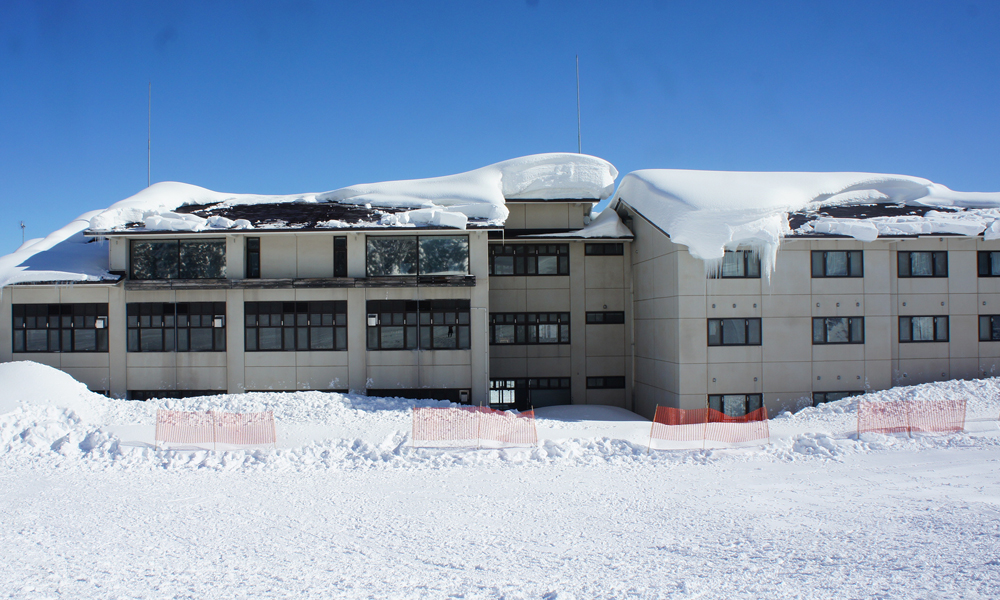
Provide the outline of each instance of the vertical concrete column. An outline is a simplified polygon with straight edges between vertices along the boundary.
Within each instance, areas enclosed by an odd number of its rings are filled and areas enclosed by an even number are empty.
[[[353,393],[363,393],[367,386],[368,372],[367,368],[366,315],[366,288],[353,288],[348,290],[347,318],[348,328],[348,389]],[[350,244],[349,246],[349,261],[350,259]]]
[[[109,321],[108,325],[109,345],[110,380],[109,390],[113,397],[125,398],[127,391],[127,337],[126,294],[123,281],[109,289]]]
[[[243,393],[245,389],[245,314],[244,293],[243,289],[231,289],[226,291],[226,345],[227,387],[228,393]],[[242,260],[240,264],[242,269]]]
[[[634,307],[632,269],[632,242],[624,241],[623,270],[623,285],[625,321],[625,409],[634,410],[633,388],[634,384],[634,367],[633,363],[634,353],[633,325],[634,321]]]
[[[470,308],[470,316],[471,380],[472,384],[471,399],[472,404],[489,406],[489,334],[488,330],[489,298],[488,247],[488,234],[484,232],[470,232],[470,271],[476,278],[476,286],[471,290]]]
[[[227,279],[245,279],[245,236],[241,235],[226,235],[226,269]]]
[[[12,331],[13,324],[12,319],[12,305],[10,288],[5,288],[0,285],[0,363],[13,361],[12,352],[13,348]]]
[[[573,404],[581,404],[586,403],[586,298],[585,242],[581,241],[573,241],[569,243],[570,259],[570,308],[571,330],[571,396]]]

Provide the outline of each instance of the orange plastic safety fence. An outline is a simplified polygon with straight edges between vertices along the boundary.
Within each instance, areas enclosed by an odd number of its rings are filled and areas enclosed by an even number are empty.
[[[948,400],[908,401],[881,402],[858,401],[857,433],[881,433],[885,434],[918,432],[927,433],[957,432],[964,430],[967,401],[963,399],[952,399]]]
[[[440,408],[420,407],[413,409],[412,441],[414,446],[444,447],[505,446],[533,445],[537,444],[537,433],[533,411],[518,413],[494,410],[487,407],[469,407]]]
[[[740,417],[730,417],[719,411],[707,408],[687,410],[657,406],[651,430],[651,439],[673,442],[699,442],[710,441],[728,444],[740,444],[769,438],[769,429],[766,408],[759,409]]]
[[[158,410],[155,437],[156,442],[201,444],[212,443],[243,445],[274,444],[277,440],[272,411],[242,414],[211,411],[201,412]]]

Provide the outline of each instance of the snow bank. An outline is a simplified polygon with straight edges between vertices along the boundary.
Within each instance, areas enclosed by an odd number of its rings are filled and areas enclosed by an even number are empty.
[[[880,203],[962,209],[961,213],[930,211],[921,217],[888,217],[865,219],[821,218],[801,233],[815,232],[845,235],[864,241],[873,241],[877,236],[946,233],[974,236],[989,228],[991,239],[1000,233],[1000,226],[994,225],[1000,216],[1000,193],[962,193],[918,177],[867,173],[727,172],[681,170],[640,170],[625,176],[610,206],[625,202],[669,235],[675,243],[686,245],[693,256],[706,261],[706,270],[716,269],[725,251],[748,246],[759,252],[765,273],[772,273],[778,247],[783,237],[791,234],[787,213],[833,206]]]
[[[616,407],[577,405],[537,409],[536,423],[540,444],[530,448],[486,449],[413,449],[410,437],[413,407],[450,405],[446,402],[314,392],[226,394],[184,399],[165,399],[137,402],[109,399],[91,392],[64,373],[40,364],[21,362],[0,365],[0,462],[27,462],[45,466],[85,463],[96,469],[109,467],[310,472],[320,470],[388,468],[401,469],[471,466],[561,465],[565,466],[700,463],[711,461],[742,461],[783,462],[807,458],[836,459],[847,454],[1000,445],[997,417],[1000,410],[1000,379],[940,382],[871,393],[863,399],[877,401],[967,398],[968,406],[966,432],[947,435],[913,436],[856,435],[857,397],[777,416],[770,421],[771,444],[739,449],[703,449],[647,453],[651,422],[633,413]],[[189,447],[155,448],[154,437],[156,409],[247,413],[274,411],[279,447],[233,447],[214,452],[209,448]]]
[[[601,212],[588,224],[582,229],[574,231],[545,234],[534,234],[523,237],[556,237],[598,239],[632,239],[632,233],[622,222],[616,211],[606,209]]]
[[[86,213],[42,240],[27,242],[14,253],[0,258],[0,286],[23,282],[116,280],[107,273],[107,246],[82,236],[82,231],[107,232],[120,231],[130,224],[143,223],[139,230],[179,232],[220,231],[253,228],[249,221],[214,217],[208,218],[176,212],[181,206],[217,204],[228,206],[283,203],[339,203],[411,210],[381,216],[379,222],[369,224],[390,227],[435,227],[465,229],[470,218],[500,226],[509,214],[504,199],[579,199],[599,201],[611,197],[618,172],[610,163],[594,156],[565,153],[548,153],[516,158],[464,173],[434,178],[354,185],[329,192],[286,195],[263,195],[222,193],[179,182],[157,183],[105,209]],[[327,220],[320,227],[338,228],[346,224]]]

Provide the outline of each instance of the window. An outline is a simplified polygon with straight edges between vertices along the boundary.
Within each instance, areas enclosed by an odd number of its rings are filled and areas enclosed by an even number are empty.
[[[245,302],[245,351],[341,351],[347,349],[347,301],[310,301],[306,302]]]
[[[948,316],[918,316],[916,317],[899,317],[899,342],[948,342]]]
[[[347,265],[347,240],[346,236],[334,236],[334,270],[333,277],[347,277],[348,268]]]
[[[611,377],[587,377],[586,382],[586,387],[589,389],[625,389],[625,376],[613,376]]]
[[[226,335],[225,324],[226,306],[224,302],[195,302],[191,303],[130,303],[126,304],[127,352],[205,352],[226,350]]]
[[[131,256],[132,278],[142,280],[226,278],[225,240],[208,240],[131,240]]]
[[[510,409],[524,410],[561,404],[567,404],[571,402],[571,378],[553,378],[498,378],[490,380],[490,408],[503,410]]]
[[[16,304],[12,305],[13,352],[108,352],[108,303],[77,303],[75,304]]]
[[[812,251],[811,255],[812,261],[812,278],[838,277],[863,277],[863,251]]]
[[[489,249],[489,275],[540,275],[569,275],[569,244],[490,244]]]
[[[988,251],[980,251],[978,254],[978,273],[979,277],[1000,277],[1000,252]]]
[[[864,394],[866,392],[860,391],[848,391],[846,392],[817,392],[813,393],[813,406],[818,406],[824,403],[837,401],[846,398]]]
[[[1000,341],[1000,315],[979,315],[979,341]]]
[[[622,311],[606,311],[602,312],[586,312],[586,324],[623,324],[625,321],[624,317],[625,313]]]
[[[760,261],[759,257],[755,252],[747,250],[740,250],[736,251],[726,251],[723,258],[721,265],[716,273],[710,274],[710,278],[760,278]]]
[[[730,417],[740,417],[763,407],[761,394],[725,394],[723,395],[708,395],[708,407]]]
[[[434,300],[414,301],[392,300],[373,300],[367,302],[367,346],[368,350],[443,349],[470,349],[470,302],[466,300]]]
[[[467,275],[469,271],[469,242],[467,236],[368,236],[367,241],[367,276],[372,277],[382,276],[439,275]],[[344,258],[346,270],[346,244]]]
[[[569,313],[490,313],[490,343],[496,345],[566,344],[570,343],[570,332]]]
[[[898,277],[948,277],[947,251],[921,251],[905,252],[901,251],[897,253],[898,259]]]
[[[585,246],[585,255],[623,255],[624,243],[587,243]]]
[[[739,345],[761,345],[761,318],[752,318],[750,319],[708,319],[708,346]]]
[[[127,390],[127,400],[144,401],[155,399],[178,399],[218,395],[227,393],[225,390]]]
[[[864,319],[860,317],[838,317],[836,318],[813,318],[813,344],[864,344]]]
[[[251,279],[260,278],[261,274],[260,269],[260,238],[246,238],[246,278]]]

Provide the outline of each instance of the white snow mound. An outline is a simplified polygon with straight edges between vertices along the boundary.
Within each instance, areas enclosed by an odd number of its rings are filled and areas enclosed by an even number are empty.
[[[850,236],[863,241],[873,241],[878,236],[945,233],[976,236],[988,229],[987,240],[1000,236],[1000,193],[974,193],[956,192],[925,179],[901,175],[845,172],[818,173],[802,172],[735,172],[654,169],[631,172],[624,177],[610,207],[625,202],[670,236],[673,242],[687,246],[691,255],[705,261],[707,271],[716,268],[726,251],[748,246],[759,252],[765,274],[771,274],[781,239],[791,233],[787,213],[830,206],[881,203],[961,209],[963,212],[929,211],[924,216],[859,219],[822,218],[809,231]]]

